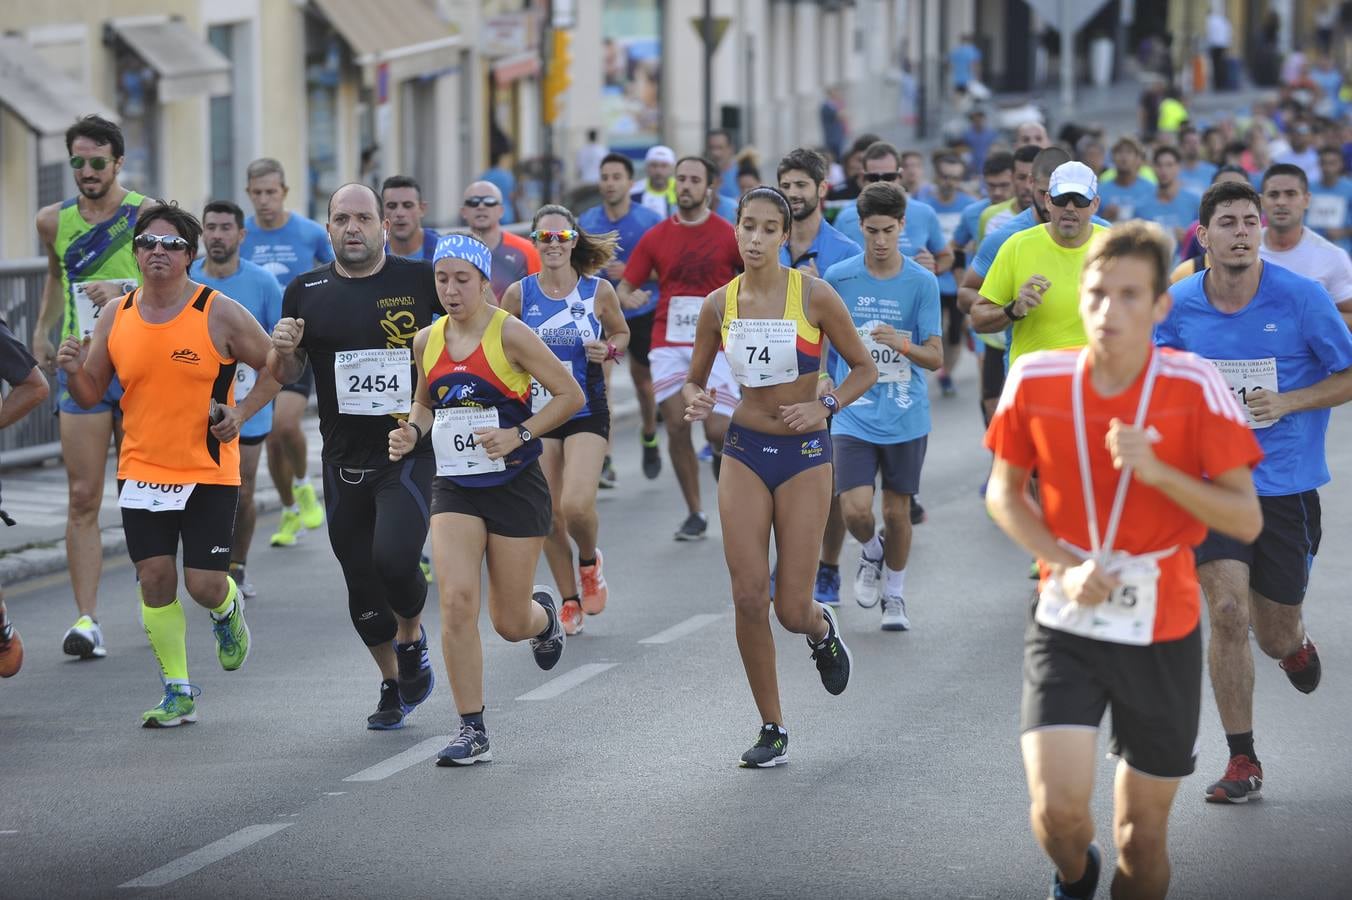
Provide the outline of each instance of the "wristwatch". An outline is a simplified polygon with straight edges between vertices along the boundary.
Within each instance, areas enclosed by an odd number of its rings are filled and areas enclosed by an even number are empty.
[[[1002,309],[1006,317],[1012,322],[1021,321],[1026,316],[1016,316],[1013,312],[1014,303],[1010,303],[1010,304],[1003,306]]]
[[[819,399],[821,403],[827,410],[829,415],[835,414],[839,409],[839,402],[836,396],[829,392],[822,395]]]
[[[533,439],[533,435],[531,431],[523,425],[518,425],[517,430],[519,438],[523,445],[528,443]]]

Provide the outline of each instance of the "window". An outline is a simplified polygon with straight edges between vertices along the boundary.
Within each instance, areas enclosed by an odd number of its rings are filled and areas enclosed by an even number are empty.
[[[156,74],[139,56],[119,42],[115,55],[117,109],[125,142],[125,160],[120,179],[125,186],[152,197],[159,196],[159,122]]]

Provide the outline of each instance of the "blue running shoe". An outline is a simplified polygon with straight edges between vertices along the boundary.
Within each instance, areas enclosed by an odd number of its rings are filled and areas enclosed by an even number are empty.
[[[697,457],[699,461],[703,462],[708,461],[712,461],[714,455],[712,447],[710,444],[706,443],[702,449],[698,452]]]
[[[444,748],[437,754],[436,765],[440,767],[466,766],[481,762],[491,761],[492,755],[486,732],[466,723],[461,725],[460,733]]]
[[[841,578],[838,567],[834,569],[829,569],[819,564],[814,590],[814,601],[829,606],[838,607],[841,601],[840,596]]]
[[[1090,898],[1095,894],[1101,867],[1101,853],[1096,843],[1091,843],[1088,849],[1085,875],[1081,879],[1081,883],[1088,882],[1088,888],[1074,894],[1067,892],[1058,874],[1054,874],[1052,890],[1049,896],[1049,900],[1072,900],[1072,898]]]
[[[557,608],[557,604],[550,587],[543,585],[534,585],[533,599],[544,608],[548,616],[549,624],[545,631],[529,641],[537,665],[543,670],[548,671],[555,667],[563,654],[566,636]]]
[[[427,699],[435,685],[435,680],[429,657],[425,628],[421,628],[420,640],[405,644],[394,642],[398,668],[398,677],[397,681],[399,696],[407,714]]]

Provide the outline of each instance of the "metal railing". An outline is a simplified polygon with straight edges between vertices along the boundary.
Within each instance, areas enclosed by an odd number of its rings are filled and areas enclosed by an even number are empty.
[[[14,334],[26,344],[31,339],[38,315],[47,268],[46,260],[41,257],[13,260],[0,260],[0,312]],[[0,465],[24,465],[59,457],[60,451],[58,418],[54,414],[56,390],[55,378],[49,377],[52,399],[36,408],[20,421],[0,432]]]

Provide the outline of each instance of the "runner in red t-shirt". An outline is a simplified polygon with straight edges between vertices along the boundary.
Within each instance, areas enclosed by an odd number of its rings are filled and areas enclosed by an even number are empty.
[[[700,499],[698,465],[680,391],[687,379],[699,313],[707,295],[727,284],[741,269],[741,260],[732,226],[710,211],[708,203],[711,181],[716,172],[712,162],[693,155],[679,160],[675,172],[678,213],[646,231],[631,254],[617,291],[622,305],[635,310],[648,301],[648,293],[635,287],[648,281],[651,273],[656,270],[660,291],[649,354],[654,392],[668,436],[669,454],[690,513],[675,534],[677,541],[703,539],[708,525]],[[740,394],[723,355],[718,353],[707,385],[718,399],[714,414],[704,421],[704,432],[714,450],[714,472],[717,479],[724,435]]]
[[[1054,897],[1092,897],[1102,859],[1093,837],[1091,809],[1098,726],[1106,708],[1112,706],[1112,751],[1118,755],[1115,843],[1120,853],[1113,895],[1164,896],[1168,888],[1167,821],[1179,780],[1193,771],[1201,700],[1200,592],[1191,547],[1202,540],[1208,527],[1248,542],[1256,537],[1263,523],[1250,472],[1263,456],[1241,410],[1212,365],[1191,354],[1153,349],[1152,328],[1169,314],[1170,240],[1155,224],[1133,220],[1096,238],[1084,265],[1079,309],[1090,345],[1085,349],[1028,354],[1013,367],[985,442],[997,457],[987,491],[987,507],[1004,532],[1041,561],[1040,595],[1025,644],[1022,744],[1035,835],[1056,866]],[[1042,507],[1035,506],[1026,487],[1036,470]]]

